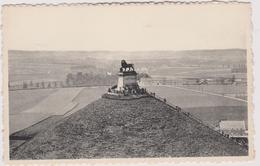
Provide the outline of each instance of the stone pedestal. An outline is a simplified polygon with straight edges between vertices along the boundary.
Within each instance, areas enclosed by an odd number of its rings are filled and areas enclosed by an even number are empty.
[[[118,75],[118,80],[117,89],[118,91],[122,91],[126,89],[126,87],[132,89],[136,89],[138,87],[137,78],[137,73],[134,71],[122,71],[124,72],[119,72]]]

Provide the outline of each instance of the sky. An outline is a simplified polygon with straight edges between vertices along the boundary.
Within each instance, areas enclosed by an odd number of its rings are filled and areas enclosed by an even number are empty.
[[[249,48],[250,38],[250,8],[249,4],[205,4],[201,5],[137,5],[121,6],[117,5],[109,6],[60,6],[52,7],[48,6],[28,7],[5,7],[3,10],[3,26],[4,50],[80,50],[93,51],[91,50],[132,51],[169,50],[217,49],[238,48],[244,49]]]

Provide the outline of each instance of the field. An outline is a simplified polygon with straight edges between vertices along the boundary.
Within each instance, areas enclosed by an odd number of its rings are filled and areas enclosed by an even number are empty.
[[[186,78],[185,77],[197,78],[210,77],[214,76],[217,77],[223,76],[225,77],[232,76],[231,70],[229,68],[225,68],[207,67],[166,67],[164,68],[160,68],[159,70],[155,70],[152,72],[156,75],[163,76],[170,76],[182,78],[182,77]]]
[[[175,105],[179,106],[185,111],[192,113],[198,117],[202,120],[215,126],[219,120],[245,120],[247,123],[247,113],[248,115],[247,106],[247,102],[238,100],[231,98],[219,95],[215,95],[199,92],[192,91],[188,89],[184,89],[175,87],[155,86],[147,86],[146,88],[150,91],[154,92],[158,95],[162,97],[167,99],[167,101]]]
[[[10,123],[9,132],[11,134],[17,131],[24,129],[45,119],[51,116],[56,115],[67,116],[74,112],[75,112],[82,108],[91,102],[99,98],[106,91],[107,87],[94,87],[92,88],[76,88],[44,89],[30,90],[10,91],[10,97],[9,95],[10,105],[9,109]]]
[[[57,91],[57,89],[40,89],[36,90],[29,90],[13,91],[9,91],[9,107],[10,115],[16,114],[28,109],[29,109],[36,105],[47,97],[51,94]]]
[[[210,95],[205,93],[197,92],[187,89],[178,88],[176,87],[156,86],[147,86],[146,88],[150,91],[155,93],[165,98],[169,101],[176,105],[177,105],[185,109],[185,108],[204,107],[208,107],[227,106],[247,106],[247,103],[221,96]]]
[[[246,128],[248,127],[247,124],[247,107],[245,106],[220,106],[216,107],[204,107],[186,108],[185,110],[186,112],[190,112],[191,113],[200,119],[208,124],[211,124],[211,126],[215,126],[216,127],[220,120],[228,120],[233,121],[231,120],[240,121],[245,121]]]
[[[247,86],[245,85],[183,85],[184,88],[187,88],[196,90],[205,91],[221,94],[243,94],[247,95]]]
[[[228,96],[240,99],[247,101],[247,85],[239,84],[237,85],[181,85],[178,87],[182,87],[188,89],[200,91],[203,93],[203,92],[207,92],[219,94],[224,96]]]

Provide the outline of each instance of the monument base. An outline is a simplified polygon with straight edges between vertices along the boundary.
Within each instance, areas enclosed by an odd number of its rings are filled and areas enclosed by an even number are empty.
[[[131,100],[143,98],[150,97],[152,96],[148,94],[144,94],[130,95],[125,95],[118,93],[113,93],[109,92],[104,94],[103,93],[102,98],[117,100]]]
[[[146,89],[140,88],[137,81],[137,74],[135,70],[134,69],[133,64],[127,64],[125,60],[122,60],[121,62],[121,66],[120,71],[118,74],[118,84],[108,89],[108,93],[115,94],[115,96],[121,95],[123,96],[127,96],[142,95],[146,94]]]
[[[139,87],[137,83],[137,73],[134,71],[125,71],[123,72],[119,72],[118,75],[118,79],[117,90],[120,91],[132,89],[133,90],[138,89]]]

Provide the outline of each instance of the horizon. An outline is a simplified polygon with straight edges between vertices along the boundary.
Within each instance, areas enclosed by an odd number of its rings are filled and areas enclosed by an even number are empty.
[[[188,49],[172,50],[168,49],[170,50],[136,50],[132,51],[126,50],[76,50],[70,49],[72,50],[60,50],[56,49],[50,50],[42,50],[24,49],[11,49],[7,51],[16,51],[33,52],[65,52],[157,52],[155,51],[162,52],[166,52],[170,51],[171,52],[188,51],[206,51],[223,50],[249,50],[246,48],[210,48],[206,49]]]
[[[235,48],[231,49],[221,49],[189,50],[185,50],[173,51],[167,50],[139,51],[112,51],[108,50],[104,51],[82,51],[72,50],[68,51],[50,50],[43,51],[33,50],[9,50],[9,58],[11,58],[13,53],[16,57],[21,56],[30,56],[33,54],[42,58],[45,56],[46,57],[53,56],[58,57],[69,56],[70,59],[73,59],[73,57],[77,58],[81,57],[82,58],[90,58],[97,59],[116,60],[121,59],[132,60],[137,59],[135,60],[148,59],[171,59],[180,56],[185,55],[195,57],[197,56],[199,58],[204,55],[205,56],[215,55],[217,52],[218,54],[217,55],[228,56],[235,55],[239,56],[244,55],[242,56],[247,55],[246,49],[238,49]],[[231,52],[229,54],[225,53],[227,52]],[[50,54],[52,55],[48,55],[48,53]]]

